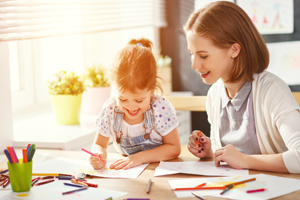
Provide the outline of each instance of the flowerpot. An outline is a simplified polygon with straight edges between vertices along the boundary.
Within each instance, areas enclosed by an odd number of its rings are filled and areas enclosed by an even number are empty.
[[[105,101],[110,98],[111,92],[111,87],[86,87],[83,96],[82,113],[90,115],[98,115],[100,112]]]
[[[82,98],[82,94],[77,94],[79,95],[51,95],[51,100],[53,109],[55,113],[56,119],[57,124],[63,125],[67,125],[78,124],[80,123],[79,119],[80,119],[81,104]]]

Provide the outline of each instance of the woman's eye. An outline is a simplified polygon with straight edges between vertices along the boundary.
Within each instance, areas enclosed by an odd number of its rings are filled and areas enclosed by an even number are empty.
[[[121,99],[119,98],[120,101],[125,102],[126,100],[125,99]]]
[[[207,55],[205,56],[201,56],[200,54],[200,58],[204,59],[208,57]]]

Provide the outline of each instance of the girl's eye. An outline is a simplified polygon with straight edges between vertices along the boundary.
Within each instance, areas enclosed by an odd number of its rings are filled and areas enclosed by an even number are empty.
[[[136,100],[137,103],[142,103],[144,101],[142,100]]]

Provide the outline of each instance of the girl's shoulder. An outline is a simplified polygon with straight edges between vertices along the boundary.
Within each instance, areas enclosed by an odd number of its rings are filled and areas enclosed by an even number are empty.
[[[156,95],[153,97],[152,104],[152,108],[155,121],[155,126],[157,131],[163,136],[164,136],[177,127],[179,123],[176,114],[176,112],[173,106],[164,96]]]

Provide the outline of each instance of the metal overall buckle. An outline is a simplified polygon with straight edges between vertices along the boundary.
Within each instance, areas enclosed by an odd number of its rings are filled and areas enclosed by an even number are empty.
[[[153,129],[154,129],[153,122],[154,124],[154,117],[152,112],[151,105],[150,107],[144,114],[144,122],[143,126],[145,130],[145,134],[144,137],[145,139],[149,139]],[[150,129],[150,132],[148,133],[147,134],[147,129]]]

